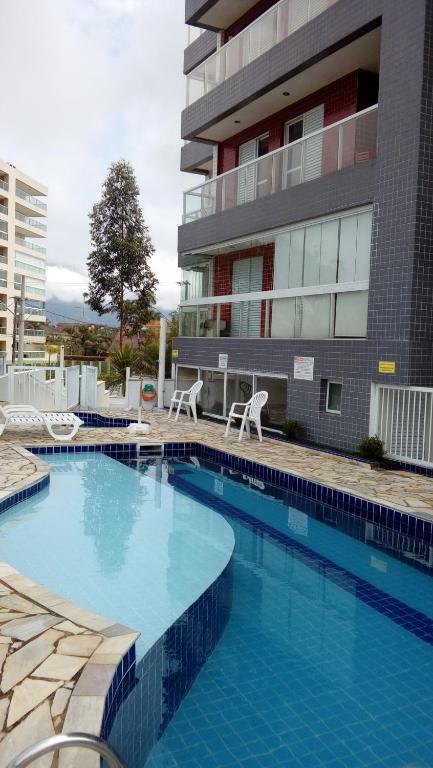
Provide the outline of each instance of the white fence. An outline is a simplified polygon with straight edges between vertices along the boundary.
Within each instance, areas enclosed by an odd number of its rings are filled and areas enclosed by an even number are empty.
[[[0,377],[0,399],[14,405],[32,405],[42,411],[62,411],[76,408],[80,403],[80,365],[65,368],[57,367],[39,367],[35,368],[25,367],[10,367],[7,373]],[[91,403],[96,402],[97,368],[89,367],[93,370],[86,378],[86,403],[90,401],[89,406],[83,404],[83,407],[94,407]]]
[[[384,443],[386,453],[389,457],[402,461],[406,461],[426,466],[433,466],[433,389],[418,387],[401,387],[378,385],[373,388],[372,399],[370,432],[379,436]]]
[[[96,408],[97,404],[97,386],[98,368],[95,366],[82,365],[81,370],[80,392],[79,399],[81,408],[90,409]]]

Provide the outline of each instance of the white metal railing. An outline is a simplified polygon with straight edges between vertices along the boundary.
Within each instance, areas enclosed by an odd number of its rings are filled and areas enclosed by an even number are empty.
[[[370,429],[371,434],[377,434],[384,443],[386,453],[389,457],[402,461],[407,461],[426,466],[433,466],[433,388],[409,387],[386,385],[377,385],[373,391],[372,402],[372,413]]]
[[[2,179],[0,179],[0,188],[5,190],[8,191],[9,187],[8,182],[7,182]]]
[[[36,197],[29,194],[17,186],[16,189],[16,196],[37,207],[45,211],[47,210],[47,205],[40,200]]]
[[[16,211],[15,215],[16,219],[35,228],[38,228],[44,231],[48,230],[47,229],[47,225],[43,222],[39,221],[36,219],[26,216],[20,212]],[[0,210],[1,212],[1,205]],[[7,213],[7,208],[6,211]]]
[[[333,5],[338,0],[281,0],[268,10],[188,74],[187,79],[187,95],[186,100],[188,106],[200,98],[277,44],[288,37],[301,27]]]
[[[61,369],[41,368],[34,368],[16,370],[12,367],[6,374],[9,378],[8,400],[10,404],[16,405],[20,404],[25,405],[32,405],[39,409],[48,411],[55,410],[58,404],[56,400],[56,372]]]
[[[282,147],[259,158],[239,166],[185,192],[183,207],[183,222],[188,223],[284,190],[325,175],[374,159],[376,155],[377,123],[377,105],[376,105],[318,131],[312,132],[305,137]]]
[[[28,241],[24,238],[17,236],[15,238],[15,242],[23,247],[36,251],[43,254],[46,254],[46,248],[38,245],[34,243]]]

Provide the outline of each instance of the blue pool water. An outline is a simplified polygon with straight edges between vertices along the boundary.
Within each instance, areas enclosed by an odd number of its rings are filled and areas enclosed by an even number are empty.
[[[102,456],[48,457],[52,472],[51,488],[0,517],[0,556],[30,576],[83,605],[142,631],[141,653],[144,666],[147,650],[162,627],[174,620],[224,568],[235,540],[231,567],[233,586],[231,611],[223,635],[193,681],[191,687],[149,755],[138,747],[146,740],[140,681],[120,709],[110,737],[120,752],[129,756],[132,739],[137,742],[129,768],[243,768],[273,768],[279,766],[338,768],[365,766],[408,768],[433,766],[433,588],[430,546],[286,491],[275,490],[240,474],[206,464],[199,468],[186,459],[128,467]],[[166,675],[160,701],[169,693],[170,675]]]

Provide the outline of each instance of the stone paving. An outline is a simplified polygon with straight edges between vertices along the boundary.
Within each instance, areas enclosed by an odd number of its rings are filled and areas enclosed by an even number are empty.
[[[61,597],[39,586],[5,563],[0,563],[0,766],[4,767],[27,746],[56,733],[84,731],[99,735],[105,706],[105,698],[118,664],[139,635],[127,628],[80,608]],[[96,753],[75,749],[61,751],[58,764],[54,755],[48,755],[35,763],[40,768],[50,768],[54,765],[64,768],[98,768],[99,759]]]
[[[428,518],[433,514],[433,478],[402,471],[393,471],[371,468],[368,464],[286,442],[265,438],[261,445],[257,439],[238,441],[234,429],[228,438],[224,440],[224,425],[200,419],[197,425],[182,414],[177,422],[168,419],[166,413],[145,414],[152,427],[151,434],[137,438],[128,433],[126,428],[114,428],[80,429],[73,443],[90,444],[135,442],[199,442],[266,465],[387,506]],[[0,452],[2,446],[54,444],[53,440],[41,430],[15,430],[11,429],[0,438]],[[134,418],[130,412],[112,410],[105,412],[101,410],[104,415]]]

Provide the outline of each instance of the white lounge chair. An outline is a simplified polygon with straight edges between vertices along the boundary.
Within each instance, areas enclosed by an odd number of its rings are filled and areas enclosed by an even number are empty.
[[[168,418],[170,418],[174,407],[177,403],[177,407],[175,421],[178,420],[179,413],[181,408],[185,408],[189,417],[192,415],[194,419],[195,423],[197,423],[196,403],[198,394],[203,386],[203,380],[199,380],[194,383],[190,389],[185,391],[179,390],[175,390],[171,399]]]
[[[39,426],[45,426],[49,433],[55,440],[64,441],[69,441],[73,439],[77,433],[79,428],[84,422],[74,414],[69,412],[42,412],[30,405],[9,405],[0,407],[0,437],[7,427],[16,427],[24,429]],[[64,428],[70,428],[70,431],[65,434],[54,431],[57,427]]]
[[[262,441],[261,418],[261,411],[268,399],[268,393],[265,391],[260,391],[254,395],[245,403],[232,403],[230,411],[224,437],[228,437],[232,421],[241,420],[241,424],[239,434],[239,441],[242,441],[244,429],[246,429],[248,437],[251,437],[250,427],[251,421],[255,424],[258,434],[260,442]],[[242,410],[242,412],[236,412],[237,408]]]

